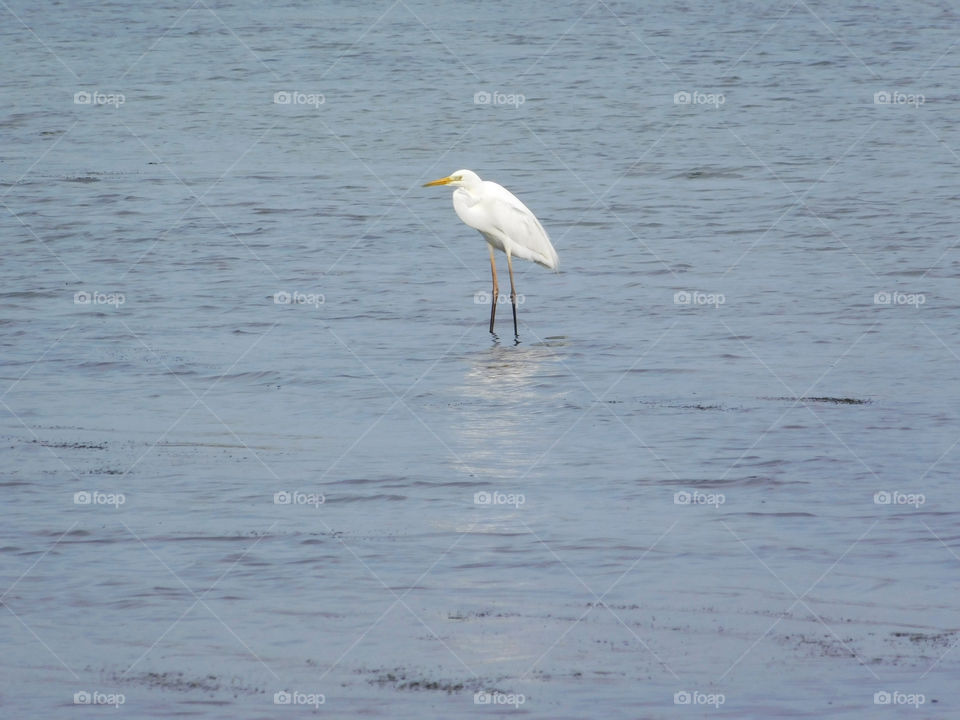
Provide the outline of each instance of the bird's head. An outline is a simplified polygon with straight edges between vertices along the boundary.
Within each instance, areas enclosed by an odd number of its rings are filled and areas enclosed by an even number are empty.
[[[447,185],[455,187],[463,187],[469,189],[480,184],[481,180],[477,174],[472,171],[465,169],[461,169],[446,177],[426,183],[424,187],[438,186]]]

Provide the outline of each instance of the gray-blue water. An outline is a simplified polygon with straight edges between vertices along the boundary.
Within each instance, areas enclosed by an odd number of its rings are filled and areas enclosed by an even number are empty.
[[[958,277],[958,12],[951,2],[851,3],[463,3],[22,2],[0,3],[0,226],[2,507],[0,531],[0,707],[5,718],[73,717],[84,703],[90,716],[241,718],[305,717],[770,718],[957,717],[960,621]],[[455,217],[448,189],[420,186],[464,166],[511,189],[540,217],[560,255],[561,273],[516,262],[521,342],[514,344],[508,305],[500,305],[496,339],[488,334],[490,272],[484,240]]]

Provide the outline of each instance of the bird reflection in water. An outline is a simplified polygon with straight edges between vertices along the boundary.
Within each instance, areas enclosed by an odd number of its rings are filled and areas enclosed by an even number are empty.
[[[539,343],[525,346],[506,347],[496,344],[486,350],[471,355],[462,386],[457,393],[462,399],[461,411],[455,415],[461,449],[458,453],[463,461],[463,470],[491,482],[524,476],[545,450],[538,426],[537,416],[550,412],[557,391],[550,388],[549,376],[563,372],[558,349],[566,345],[566,337],[551,337]]]

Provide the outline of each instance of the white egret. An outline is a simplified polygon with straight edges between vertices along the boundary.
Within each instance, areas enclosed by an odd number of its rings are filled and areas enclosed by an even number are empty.
[[[489,330],[493,334],[498,292],[498,284],[494,254],[495,248],[506,253],[511,285],[511,299],[515,336],[517,336],[517,306],[512,264],[512,256],[531,261],[553,270],[557,270],[559,261],[558,256],[541,224],[532,212],[508,190],[497,183],[482,180],[476,173],[463,168],[446,177],[425,184],[424,187],[447,185],[457,188],[453,194],[453,205],[458,216],[467,225],[479,231],[487,241],[489,247],[493,289]]]

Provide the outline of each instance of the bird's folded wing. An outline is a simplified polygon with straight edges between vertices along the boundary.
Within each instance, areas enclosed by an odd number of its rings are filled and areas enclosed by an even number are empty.
[[[491,208],[496,227],[511,241],[510,246],[511,253],[517,257],[535,262],[551,269],[558,269],[558,256],[552,245],[546,232],[536,217],[518,198],[501,186],[496,185],[497,190]]]

